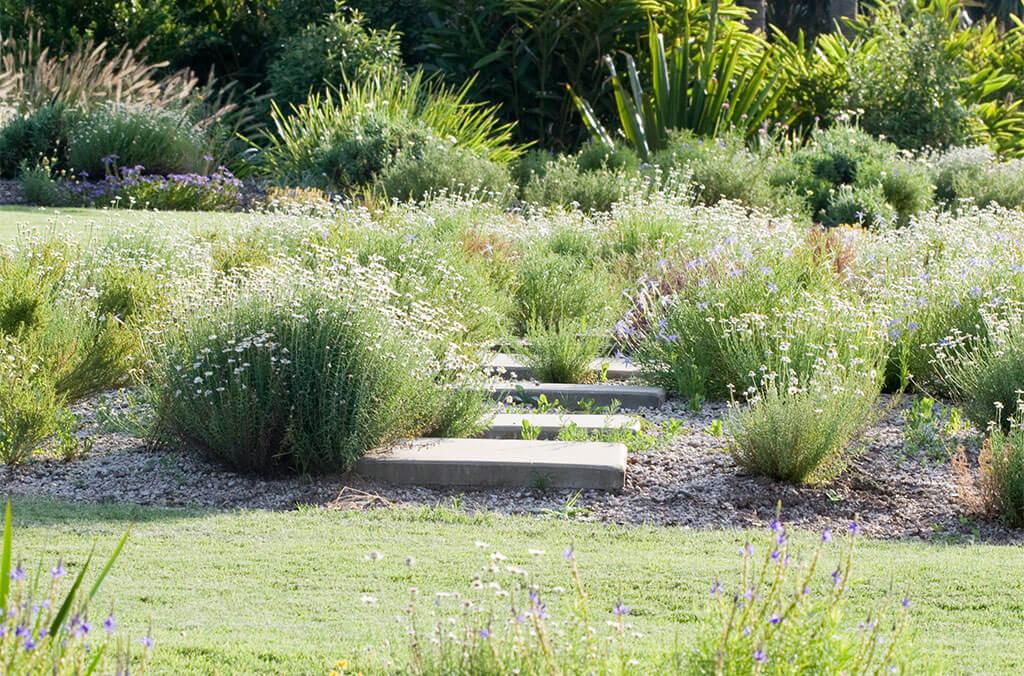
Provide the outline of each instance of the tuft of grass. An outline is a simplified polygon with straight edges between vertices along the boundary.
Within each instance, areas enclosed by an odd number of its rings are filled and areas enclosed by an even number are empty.
[[[562,320],[551,326],[534,321],[529,324],[526,336],[527,341],[522,348],[524,357],[535,378],[543,382],[560,383],[584,383],[593,381],[596,376],[591,364],[599,355],[606,342],[600,334],[589,332],[586,321]]]

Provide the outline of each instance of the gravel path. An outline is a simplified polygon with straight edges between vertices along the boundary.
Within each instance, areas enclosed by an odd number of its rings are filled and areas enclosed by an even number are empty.
[[[937,463],[908,457],[903,448],[903,423],[898,411],[891,412],[865,434],[863,453],[847,472],[827,488],[801,488],[742,473],[724,451],[725,440],[706,433],[711,421],[725,413],[722,404],[709,404],[697,415],[673,401],[660,409],[640,412],[651,421],[680,418],[688,430],[657,451],[631,454],[625,491],[615,494],[584,490],[572,505],[574,491],[500,490],[476,491],[393,486],[371,482],[354,475],[315,478],[256,479],[220,469],[191,453],[154,450],[138,439],[125,435],[95,433],[93,449],[87,457],[69,462],[41,459],[16,469],[0,467],[0,493],[49,497],[72,501],[214,508],[291,509],[298,504],[316,504],[341,509],[362,509],[398,505],[434,506],[459,504],[463,509],[626,524],[671,525],[698,528],[762,526],[770,521],[780,500],[785,522],[807,528],[840,527],[857,514],[865,533],[875,537],[965,541],[1024,542],[1024,533],[1006,529],[997,523],[966,517],[957,497],[956,483],[948,463]]]

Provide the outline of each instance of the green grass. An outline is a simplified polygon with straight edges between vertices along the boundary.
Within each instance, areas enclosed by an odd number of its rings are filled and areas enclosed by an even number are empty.
[[[44,232],[69,233],[81,238],[96,230],[122,225],[151,225],[155,228],[183,228],[197,233],[228,225],[241,224],[259,217],[252,214],[229,212],[160,212],[120,209],[64,208],[52,208],[0,205],[0,244],[8,243],[16,239],[21,232],[35,230]]]
[[[310,509],[297,512],[209,512],[112,506],[82,506],[22,499],[15,502],[15,556],[34,566],[40,558],[48,566],[61,555],[71,570],[80,565],[94,541],[104,556],[131,521],[136,523],[130,541],[93,607],[104,614],[114,599],[120,624],[137,637],[151,620],[157,644],[154,666],[159,673],[325,673],[338,657],[358,661],[361,652],[390,640],[403,649],[402,627],[395,621],[408,600],[408,588],[418,587],[425,602],[437,591],[463,591],[494,548],[529,568],[541,589],[570,585],[560,553],[570,543],[575,546],[595,610],[608,612],[620,598],[630,605],[645,648],[658,651],[689,640],[711,582],[719,575],[728,584],[738,572],[737,550],[748,537],[763,544],[763,533],[604,526],[551,519],[471,516],[450,509],[343,512]],[[1019,673],[1024,666],[1024,635],[1019,630],[1024,604],[1024,578],[1020,577],[1021,547],[882,542],[865,540],[860,546],[853,587],[857,613],[846,618],[852,624],[887,595],[898,599],[909,590],[922,647],[954,672]],[[797,536],[808,556],[814,535]],[[384,554],[383,561],[369,562],[364,557],[373,550]],[[375,607],[360,602],[367,593],[379,599]],[[529,547],[547,550],[543,557],[529,557]],[[494,547],[480,550],[473,541],[484,540]],[[418,560],[412,568],[404,563],[409,554]]]

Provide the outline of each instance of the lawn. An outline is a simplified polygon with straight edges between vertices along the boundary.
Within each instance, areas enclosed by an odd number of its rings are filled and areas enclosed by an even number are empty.
[[[125,528],[134,523],[131,539],[94,607],[104,614],[113,602],[121,626],[140,636],[150,621],[157,644],[154,666],[158,673],[324,673],[338,657],[358,661],[361,651],[378,648],[388,638],[402,651],[402,626],[396,621],[415,586],[425,599],[440,591],[465,591],[473,573],[495,549],[528,568],[541,589],[570,585],[561,550],[573,543],[596,611],[607,613],[620,598],[629,604],[645,650],[661,650],[691,638],[697,612],[716,576],[728,584],[738,572],[737,550],[747,538],[763,543],[764,534],[739,531],[694,531],[671,528],[630,528],[546,519],[470,515],[451,508],[342,512],[310,509],[293,512],[206,512],[114,506],[87,506],[19,499],[15,504],[15,552],[27,562],[48,564],[60,556],[74,569],[95,543],[100,554],[109,551]],[[1024,637],[1019,630],[1024,611],[1024,580],[1020,575],[1021,547],[862,541],[852,587],[856,612],[846,619],[852,623],[886,597],[912,596],[915,625],[924,652],[941,660],[946,671],[973,673],[1020,673],[1024,665]],[[800,534],[801,551],[809,551],[817,535]],[[365,557],[374,550],[385,555],[374,563]],[[543,556],[529,556],[528,547],[546,550]],[[362,602],[367,594],[378,599],[374,606]],[[492,545],[484,550],[474,545],[479,539]]]
[[[82,208],[53,208],[22,206],[0,206],[0,243],[8,243],[16,239],[20,233],[32,231],[57,234],[73,234],[83,239],[87,238],[91,233],[113,227],[133,225],[144,226],[150,225],[155,228],[178,228],[197,233],[252,220],[254,215],[240,212],[200,212],[176,211],[162,212]]]

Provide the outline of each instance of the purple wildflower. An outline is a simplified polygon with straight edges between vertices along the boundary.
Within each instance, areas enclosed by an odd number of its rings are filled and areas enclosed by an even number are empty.
[[[563,553],[563,558],[567,561],[572,561],[574,558],[574,550],[572,546],[568,546]]]
[[[716,595],[720,593],[724,590],[723,586],[718,579],[712,586],[710,591],[711,595]]]
[[[772,625],[777,625],[783,620],[777,613],[773,613],[768,621]]]
[[[626,606],[620,601],[612,610],[613,614],[617,617],[621,617],[630,614],[630,608]]]
[[[831,575],[834,585],[837,586],[839,585],[842,579],[841,573],[839,569],[836,569]]]
[[[116,631],[116,625],[113,613],[112,613],[103,621],[103,627],[107,633],[112,634]]]
[[[148,636],[144,636],[140,639],[140,643],[144,646],[146,650],[150,650],[153,648],[154,642],[152,638]]]
[[[904,609],[909,609],[911,602],[909,598],[906,597],[902,599],[901,604]]]
[[[490,634],[489,630],[485,628],[481,628],[478,633],[479,637],[486,640],[486,639],[490,638]]]
[[[832,533],[830,529],[826,528],[822,533],[822,542],[829,543],[832,539]]]
[[[51,569],[50,573],[52,579],[56,580],[62,578],[66,574],[66,570],[61,561],[58,561],[58,563],[55,567]]]
[[[759,648],[754,651],[753,658],[758,663],[763,663],[767,662],[767,656],[763,649],[759,647]]]
[[[23,581],[25,578],[25,572],[20,563],[16,567],[9,575],[10,579],[14,581]]]
[[[851,521],[848,526],[848,530],[851,535],[856,535],[860,532],[860,528],[856,521]]]

